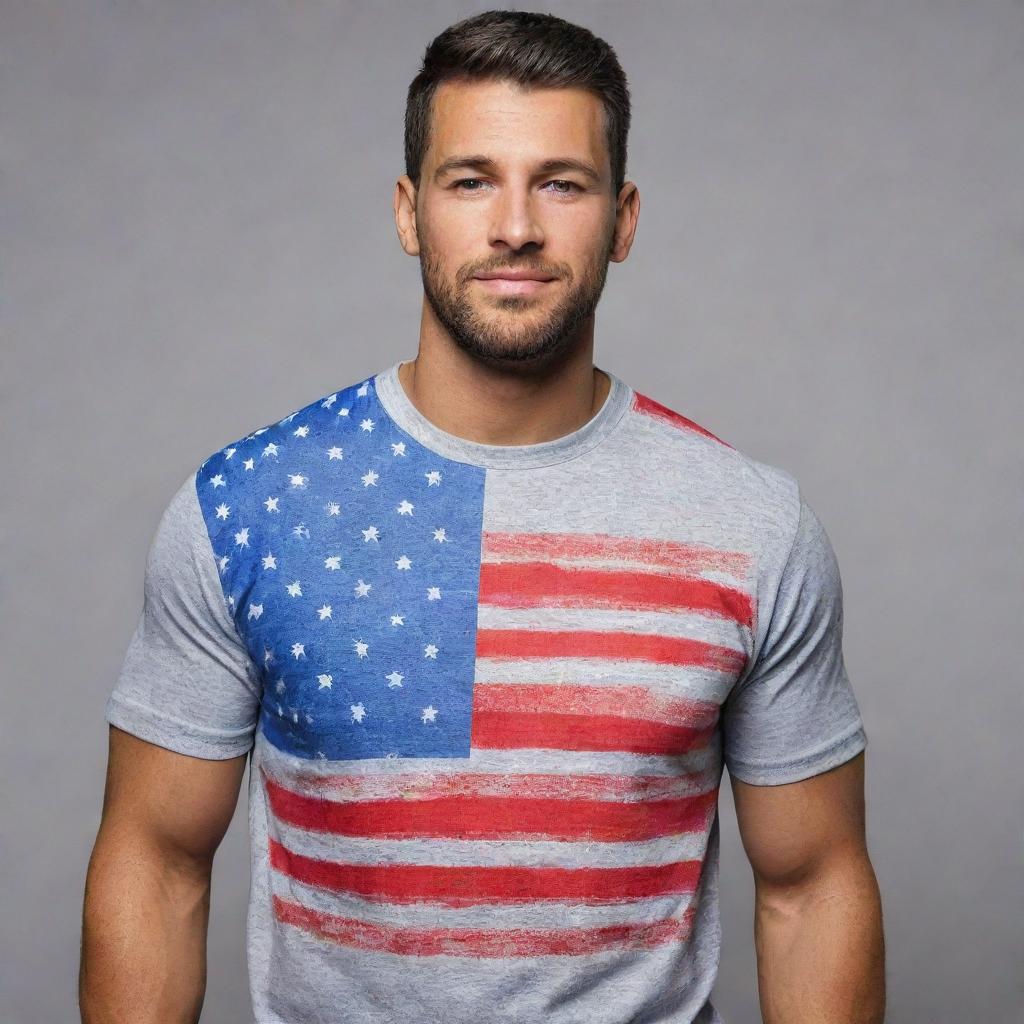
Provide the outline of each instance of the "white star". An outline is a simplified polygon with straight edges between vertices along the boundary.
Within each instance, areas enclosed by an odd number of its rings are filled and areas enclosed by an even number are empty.
[[[254,469],[254,459],[250,458],[244,460],[243,465],[245,470],[249,471]]]
[[[440,599],[441,595],[440,588],[436,587],[429,587],[427,590],[427,596],[428,600],[435,600]]]
[[[361,722],[365,715],[365,709],[362,703],[350,705],[350,710],[352,713],[352,720],[356,722]]]
[[[268,553],[262,560],[264,569],[276,569],[277,567],[276,557],[272,553]]]
[[[326,604],[317,610],[321,621],[332,617],[332,607]]]
[[[340,505],[336,502],[330,502],[325,506],[328,516],[336,516],[340,514]]]
[[[363,597],[367,595],[372,585],[365,582],[360,578],[357,582],[355,589],[356,596]]]
[[[227,519],[230,511],[230,507],[222,502],[216,509],[216,518],[221,519]]]
[[[396,688],[402,686],[403,675],[395,671],[393,671],[384,678],[388,678],[388,684],[389,688]]]
[[[411,566],[411,561],[404,553],[395,563],[399,570],[408,570]]]
[[[370,470],[360,478],[365,486],[376,485],[376,482],[379,476],[375,471]]]
[[[343,459],[343,449],[338,446],[334,446],[327,450],[329,460],[339,460]]]
[[[266,665],[274,661],[275,659],[274,653],[272,649],[265,648],[263,661],[265,666]]]
[[[398,442],[396,443],[392,443],[391,446],[394,455],[405,455],[405,442]]]
[[[250,603],[248,610],[247,619],[250,620],[255,618],[258,619],[261,615],[263,611],[263,604],[258,604]]]
[[[293,412],[279,421],[280,424],[285,424],[290,423],[294,419],[298,412]]]
[[[263,451],[262,456],[264,457],[271,455],[277,456],[279,451],[279,446],[273,442],[268,442]]]
[[[217,474],[209,479],[214,488],[222,486],[226,486],[226,482],[222,474]]]
[[[412,515],[414,505],[407,500],[403,499],[403,501],[396,507],[396,511],[401,515]]]
[[[438,711],[432,706],[428,706],[422,709],[422,717],[421,719],[424,724],[428,722],[435,722]]]
[[[361,397],[366,395],[368,391],[369,383],[370,382],[366,381],[358,388],[356,394]]]
[[[424,474],[428,481],[428,486],[432,486],[439,485],[441,480],[441,475],[440,471],[435,470],[429,471]]]
[[[424,649],[424,656],[436,660],[437,655],[439,648],[433,644],[429,644]]]
[[[368,645],[366,642],[359,640],[353,640],[353,647],[359,658],[368,657]]]
[[[286,687],[285,681],[283,677],[278,679],[275,688],[277,693],[281,693],[285,691]]]
[[[310,532],[304,523],[300,523],[294,527],[292,531],[293,535],[298,536],[303,536],[308,539],[310,536]]]
[[[227,555],[223,555],[219,560],[219,566],[221,574],[225,571],[230,560],[230,557]]]
[[[324,399],[321,403],[321,407],[329,409],[333,404],[337,398],[337,392]]]
[[[268,497],[264,503],[265,507],[268,512],[279,512],[278,503],[280,498],[276,497]]]
[[[371,540],[378,541],[380,536],[378,528],[372,525],[364,530],[362,532],[364,538],[364,542],[367,542]]]
[[[339,409],[338,416],[348,417],[350,410],[347,406]]]
[[[249,547],[248,538],[249,527],[246,527],[235,533],[235,541],[237,546],[244,547]]]
[[[318,674],[319,689],[331,688],[332,684],[332,676],[328,674]]]
[[[437,528],[433,531],[434,533],[434,540],[440,542],[444,542],[448,540],[446,533],[445,528]]]
[[[360,423],[360,427],[366,432],[371,432],[374,427],[374,421],[369,418],[364,418]]]
[[[340,568],[341,561],[339,556],[333,555],[327,557],[324,562],[325,568],[332,571]]]
[[[391,625],[395,626],[400,625],[404,625],[404,615],[393,614],[390,618]]]
[[[309,430],[308,426],[304,425],[300,426],[293,432],[295,436],[301,437],[305,437],[309,435]]]
[[[300,656],[305,656],[304,644],[300,643],[294,643],[291,648],[291,652],[297,660]]]
[[[225,448],[224,453],[225,459],[230,459],[234,455],[236,451],[236,447],[230,447],[226,449]]]
[[[308,483],[308,478],[300,474],[289,474],[290,483],[292,487],[303,487]]]
[[[286,588],[289,595],[293,597],[302,596],[302,592],[299,580],[296,579],[293,583],[287,585]]]

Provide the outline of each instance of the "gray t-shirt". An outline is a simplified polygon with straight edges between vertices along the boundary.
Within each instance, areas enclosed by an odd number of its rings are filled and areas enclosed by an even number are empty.
[[[418,1024],[596,1024],[721,1022],[709,999],[719,963],[717,798],[723,771],[756,786],[796,782],[837,766],[867,747],[864,727],[842,657],[842,595],[838,565],[826,533],[790,473],[753,459],[609,373],[613,387],[598,413],[577,431],[547,442],[507,447],[470,442],[438,429],[408,400],[395,364],[218,450],[185,479],[161,518],[146,564],[144,606],[105,715],[109,723],[171,750],[213,760],[251,753],[248,789],[252,863],[247,945],[254,1018],[259,1024],[409,1021]]]

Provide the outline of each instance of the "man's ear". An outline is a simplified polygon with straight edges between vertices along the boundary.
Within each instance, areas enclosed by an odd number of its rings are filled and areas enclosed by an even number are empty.
[[[409,256],[418,256],[420,251],[416,223],[416,205],[417,189],[409,177],[404,174],[396,181],[394,196],[394,209],[396,228],[403,249]]]
[[[640,206],[640,198],[637,186],[631,181],[626,181],[619,193],[616,204],[616,215],[613,244],[609,257],[611,261],[620,262],[625,260],[631,248],[635,234]]]

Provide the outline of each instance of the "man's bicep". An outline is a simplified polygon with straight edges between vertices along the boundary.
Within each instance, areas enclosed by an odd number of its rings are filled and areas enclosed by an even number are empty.
[[[731,776],[731,784],[741,839],[757,884],[783,890],[789,887],[796,887],[827,872],[831,864],[851,856],[860,856],[865,849],[864,751],[843,764],[798,782],[770,786],[749,784]]]
[[[211,861],[230,823],[236,807],[247,760],[246,753],[229,759],[208,759],[181,754],[142,739],[111,725],[109,729],[109,752],[101,828],[108,839],[150,851],[167,864],[203,872]]]
[[[112,725],[139,738],[181,754],[210,759],[231,759],[247,752],[252,745],[261,697],[260,676],[225,605],[216,562],[197,500],[193,475],[180,487],[163,513],[146,560],[143,606],[116,684],[107,700],[105,718]]]

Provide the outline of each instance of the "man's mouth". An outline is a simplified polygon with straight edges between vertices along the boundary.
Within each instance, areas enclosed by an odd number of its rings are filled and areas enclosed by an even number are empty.
[[[557,278],[543,272],[526,269],[502,269],[477,273],[474,277],[486,291],[497,294],[510,295],[531,295],[537,293]]]

